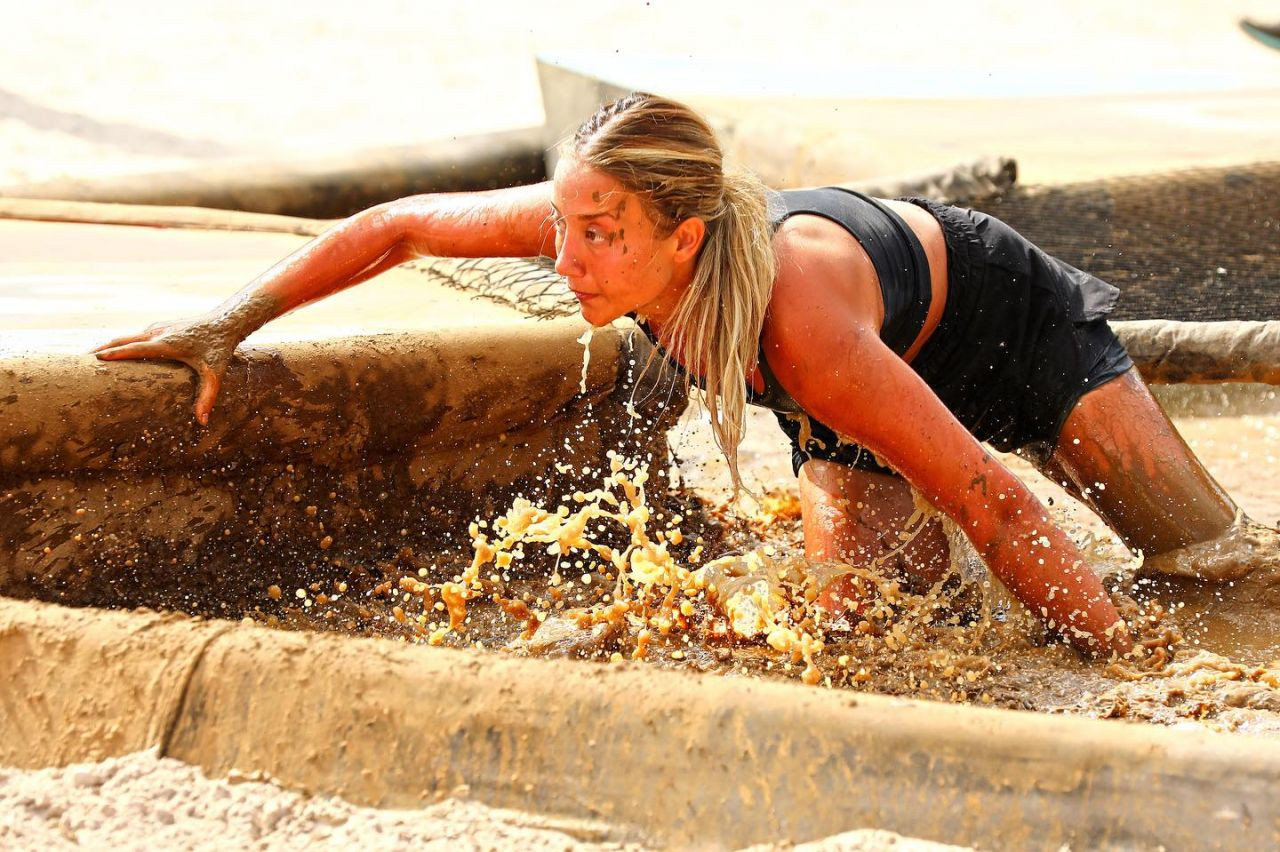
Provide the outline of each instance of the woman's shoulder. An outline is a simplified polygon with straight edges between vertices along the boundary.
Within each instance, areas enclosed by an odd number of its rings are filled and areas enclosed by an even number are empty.
[[[884,311],[876,270],[866,252],[834,223],[814,216],[804,216],[787,222],[774,239],[777,267],[766,325],[769,336],[778,341],[797,335],[805,336],[821,328],[824,333],[839,334],[865,328],[875,335]]]
[[[773,242],[777,270],[772,305],[777,308],[796,302],[857,310],[863,307],[874,308],[881,303],[878,278],[870,258],[858,242],[841,225],[819,216],[799,215],[786,219],[775,233]]]

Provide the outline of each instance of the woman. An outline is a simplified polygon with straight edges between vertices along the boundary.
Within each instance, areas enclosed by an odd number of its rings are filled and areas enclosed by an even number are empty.
[[[567,143],[553,182],[486,193],[416,196],[357,213],[272,268],[207,316],[155,326],[97,349],[101,359],[156,358],[183,361],[199,373],[196,419],[206,423],[236,343],[269,320],[419,256],[554,256],[587,321],[598,327],[629,314],[704,386],[715,435],[738,482],[736,454],[748,401],[774,408],[795,445],[808,558],[845,560],[888,559],[906,570],[931,577],[947,564],[947,542],[936,519],[903,545],[904,523],[915,507],[911,487],[959,526],[995,574],[1028,606],[1079,648],[1096,655],[1130,650],[1131,636],[1085,558],[1021,482],[978,443],[1033,452],[1042,469],[1071,486],[1133,547],[1152,557],[1229,535],[1238,510],[1194,458],[1147,391],[1103,319],[1116,298],[1114,288],[1045,255],[996,219],[923,201],[878,201],[832,189],[769,194],[746,174],[726,173],[712,130],[684,105],[637,92],[599,110]],[[852,603],[839,583],[821,599],[833,611]]]

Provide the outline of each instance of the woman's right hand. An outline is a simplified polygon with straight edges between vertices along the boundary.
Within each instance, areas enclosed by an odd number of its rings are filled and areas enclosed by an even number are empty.
[[[186,364],[196,372],[199,382],[194,409],[196,419],[203,425],[207,424],[231,356],[241,338],[224,322],[207,316],[152,324],[140,334],[115,339],[91,351],[100,359],[106,361],[141,359],[174,360]]]

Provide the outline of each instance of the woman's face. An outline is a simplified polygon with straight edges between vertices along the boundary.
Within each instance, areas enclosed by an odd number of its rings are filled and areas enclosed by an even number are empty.
[[[654,224],[637,195],[624,189],[618,181],[569,157],[561,158],[555,173],[553,198],[556,220],[556,271],[566,278],[579,303],[582,316],[593,326],[602,326],[630,312],[639,312],[660,322],[670,313],[691,276],[696,244],[692,251],[682,250],[689,237],[679,229],[665,237],[656,236]]]

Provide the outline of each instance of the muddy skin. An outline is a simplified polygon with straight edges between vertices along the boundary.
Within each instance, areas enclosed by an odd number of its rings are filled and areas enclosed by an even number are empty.
[[[1245,517],[1198,460],[1133,371],[1082,398],[1065,425],[1057,450],[1042,470],[1097,512],[1144,560],[1138,576],[1154,588],[1176,588],[1193,595],[1195,583],[1216,584],[1212,597],[1232,601],[1242,610],[1254,610],[1260,603],[1280,604],[1280,533]]]
[[[1131,549],[1152,556],[1218,538],[1234,524],[1238,509],[1188,447],[1133,369],[1124,375],[1083,396],[1065,422],[1055,452],[1045,468],[1046,474],[1064,485],[1104,519]]]
[[[195,410],[197,419],[203,424],[207,424],[210,412],[235,349],[248,335],[281,313],[280,298],[268,293],[246,292],[206,315],[192,319],[152,324],[139,335],[117,339],[95,349],[94,354],[101,360],[109,361],[140,358],[172,360],[184,363],[195,371],[199,380]]]
[[[942,578],[950,569],[950,549],[939,518],[931,511],[922,511],[907,484],[896,478],[854,469],[821,460],[809,460],[801,469],[799,480],[806,558],[815,563],[833,562],[854,565],[873,565],[886,575],[899,577],[914,587],[928,587]],[[831,576],[818,597],[818,605],[835,615],[857,606],[858,582],[851,574],[844,577]]]

